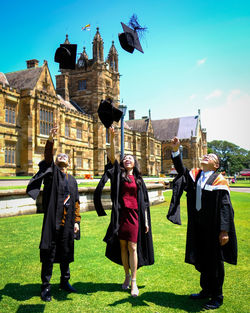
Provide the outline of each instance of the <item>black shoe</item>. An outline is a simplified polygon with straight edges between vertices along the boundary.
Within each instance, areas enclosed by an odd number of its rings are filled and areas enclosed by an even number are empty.
[[[69,284],[68,280],[67,282],[60,283],[60,289],[64,290],[65,291],[71,293],[77,293],[77,290]]]
[[[50,289],[51,288],[47,287],[41,291],[41,299],[46,302],[50,302],[51,300],[51,296]]]
[[[192,299],[196,299],[194,300],[198,299],[196,300],[210,298],[211,296],[212,295],[207,292],[202,290],[200,293],[196,294],[191,294],[190,297]]]
[[[204,305],[204,309],[207,310],[213,310],[218,308],[223,304],[223,300],[221,299],[216,298],[212,298],[209,302]]]

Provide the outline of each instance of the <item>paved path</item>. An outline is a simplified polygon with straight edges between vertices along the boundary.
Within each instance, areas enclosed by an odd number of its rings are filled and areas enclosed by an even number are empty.
[[[14,180],[0,180],[0,187],[3,186],[27,186],[29,180],[24,180],[26,179],[20,180],[16,180],[12,179]],[[155,182],[162,181],[169,181],[169,179],[165,178],[144,178],[144,181],[157,181]],[[90,182],[97,182],[101,179],[77,179],[77,183]]]
[[[27,186],[29,180],[0,180],[0,186]],[[230,187],[230,190],[233,191],[246,193],[250,193],[250,187],[240,188],[242,187]],[[77,179],[78,184],[84,182],[94,182],[94,181],[98,182],[100,180],[98,179]],[[158,178],[144,178],[145,181],[149,180],[152,181],[161,181],[166,180],[168,179]]]
[[[245,188],[237,187],[239,188],[235,187],[230,187],[230,190],[233,191],[239,192],[250,193],[250,188],[248,187],[249,188]]]

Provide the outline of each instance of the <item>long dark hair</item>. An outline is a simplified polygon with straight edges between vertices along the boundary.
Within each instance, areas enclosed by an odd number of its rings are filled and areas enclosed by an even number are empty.
[[[130,155],[134,158],[134,162],[133,175],[135,179],[137,186],[140,186],[142,183],[142,178],[138,162],[134,156],[130,154],[126,154],[128,155],[124,155],[124,156],[120,162],[121,176],[121,181],[124,181],[131,182],[130,178],[128,177],[127,172],[124,166],[123,162],[126,156]]]

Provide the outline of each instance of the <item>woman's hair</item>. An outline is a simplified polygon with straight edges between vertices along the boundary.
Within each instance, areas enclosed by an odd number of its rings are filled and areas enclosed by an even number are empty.
[[[142,182],[142,178],[138,162],[134,156],[132,155],[131,155],[134,159],[134,163],[133,174],[135,178],[135,183],[136,181],[137,186],[140,186]],[[124,155],[124,156],[120,162],[121,174],[121,180],[124,181],[131,182],[131,181],[127,175],[127,172],[124,166],[123,162],[125,158],[126,157],[131,154],[126,154],[128,155]]]

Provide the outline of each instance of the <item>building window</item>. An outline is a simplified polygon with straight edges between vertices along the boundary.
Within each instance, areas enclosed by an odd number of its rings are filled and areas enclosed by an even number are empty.
[[[66,122],[65,125],[65,136],[68,137],[70,136],[70,126],[69,122]]]
[[[110,136],[109,129],[106,128],[106,143],[109,144],[110,142]]]
[[[171,151],[172,153],[171,149],[167,148],[164,150],[164,153],[163,158],[166,160],[170,160],[171,158]]]
[[[6,103],[5,110],[5,122],[13,124],[15,124],[16,120],[15,113],[15,106],[14,104]]]
[[[131,137],[128,137],[128,149],[130,149],[131,151],[132,147],[132,142]]]
[[[85,80],[79,80],[78,83],[78,90],[86,90],[87,88],[87,81]]]
[[[76,136],[77,134],[77,139],[82,139],[82,126],[78,125],[77,128],[77,133]]]
[[[69,164],[70,162],[70,150],[65,150],[65,154],[67,155],[69,159]]]
[[[81,155],[77,155],[76,158],[76,167],[78,168],[82,168],[82,156]]]
[[[45,135],[49,135],[50,131],[53,126],[53,112],[54,111],[50,110],[44,108],[41,108],[40,111],[40,134]]]
[[[153,155],[154,153],[154,143],[151,139],[150,144],[150,154]]]
[[[15,161],[16,149],[14,145],[7,145],[5,148],[5,164],[10,165],[15,165]]]
[[[182,155],[183,159],[187,159],[188,157],[188,149],[185,147],[183,147]]]
[[[137,150],[141,151],[141,140],[139,137],[137,140]]]

